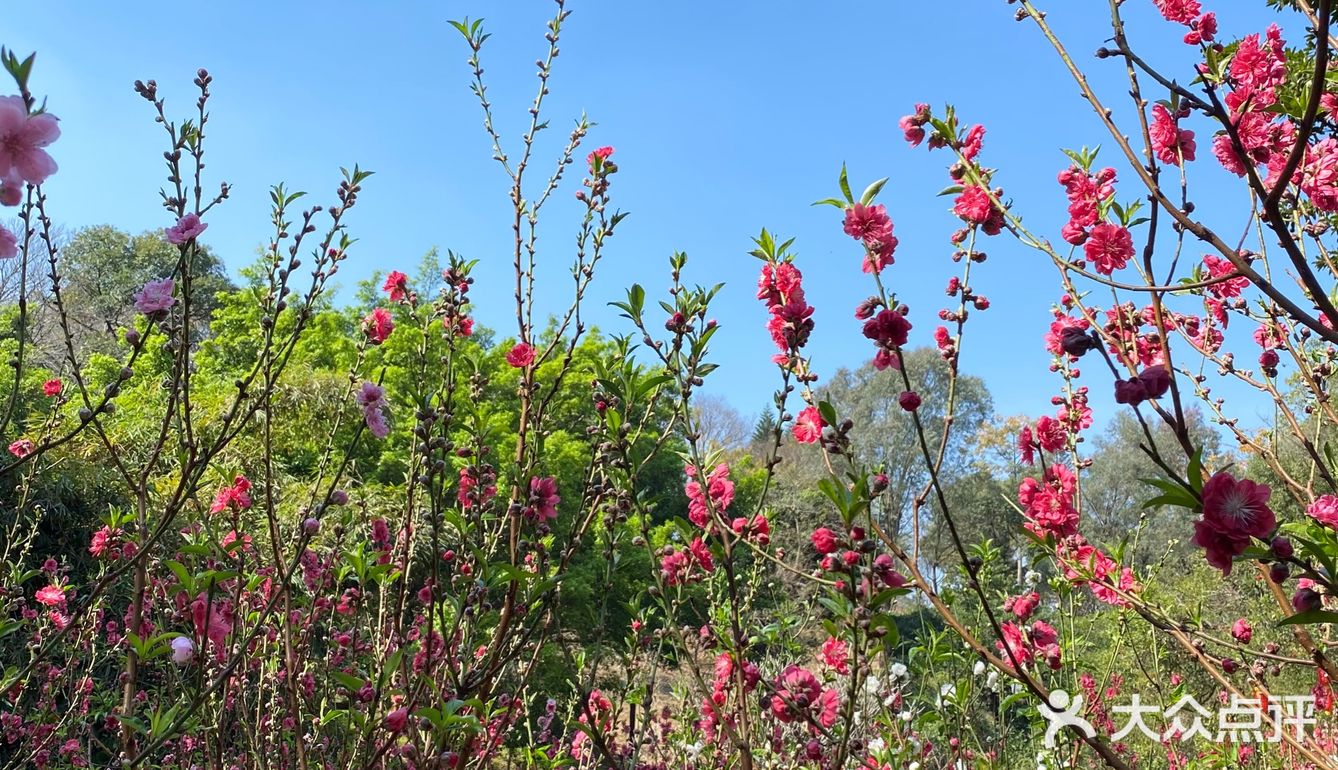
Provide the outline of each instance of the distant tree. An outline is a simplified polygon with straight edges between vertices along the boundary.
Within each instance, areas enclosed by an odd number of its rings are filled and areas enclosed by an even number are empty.
[[[708,451],[741,449],[748,443],[750,436],[747,424],[740,412],[721,396],[710,394],[703,394],[696,397],[693,412],[694,424],[693,428]]]
[[[762,410],[753,427],[749,441],[750,447],[759,448],[767,446],[773,441],[777,420],[774,408],[769,407]]]
[[[177,272],[180,251],[155,230],[133,235],[108,225],[83,228],[72,236],[60,255],[62,268],[62,297],[78,352],[82,355],[91,352],[111,353],[117,349],[114,340],[118,330],[128,325],[133,315],[133,296],[147,281],[171,276]],[[201,262],[193,267],[194,285],[192,315],[201,336],[207,333],[209,319],[218,303],[216,294],[234,288],[220,260],[210,249],[201,248],[198,258]],[[48,340],[44,346],[49,349],[52,342]]]
[[[883,525],[891,532],[904,533],[912,527],[916,496],[926,487],[929,477],[911,417],[898,405],[898,396],[904,389],[900,373],[892,370],[877,371],[870,363],[855,370],[837,370],[821,395],[835,406],[839,415],[854,422],[850,434],[859,460],[887,475],[890,484],[882,499]],[[992,412],[992,399],[982,379],[961,374],[956,381],[954,420],[944,455],[942,479],[956,479],[970,471],[971,441]],[[931,451],[937,455],[943,439],[943,423],[950,384],[948,366],[933,348],[919,348],[903,354],[913,387],[924,400],[919,412]],[[931,510],[925,507],[917,512],[922,518],[932,515]],[[805,453],[814,461],[821,462],[811,453]]]

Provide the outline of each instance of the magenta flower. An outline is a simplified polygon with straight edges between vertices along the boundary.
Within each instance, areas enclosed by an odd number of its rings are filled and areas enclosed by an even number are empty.
[[[1156,154],[1159,160],[1170,165],[1180,166],[1182,162],[1195,160],[1196,146],[1194,131],[1179,128],[1178,116],[1173,116],[1161,103],[1153,106],[1153,121],[1149,128],[1149,134]]]
[[[394,332],[394,322],[389,312],[384,308],[377,307],[362,320],[363,331],[372,343],[378,345],[382,343]]]
[[[65,591],[58,585],[49,585],[37,591],[35,597],[38,602],[44,605],[51,607],[63,606],[66,601]]]
[[[818,702],[822,692],[821,684],[812,673],[795,665],[790,665],[784,670],[776,683],[774,696],[771,701],[771,713],[779,720],[787,723],[800,719],[808,707]]]
[[[3,226],[0,226],[0,259],[9,259],[18,256],[18,243],[16,235]]]
[[[1210,565],[1220,570],[1225,577],[1232,571],[1233,558],[1243,553],[1250,543],[1249,537],[1219,530],[1201,519],[1194,523],[1194,535],[1191,542],[1205,550],[1205,557]]]
[[[1317,521],[1334,528],[1338,528],[1338,498],[1333,495],[1324,495],[1315,499],[1306,509],[1306,513]]]
[[[18,96],[0,97],[0,177],[9,180],[18,177],[33,184],[40,184],[57,171],[57,165],[44,149],[60,136],[59,120],[48,112],[30,116],[22,98]]]
[[[811,538],[812,543],[816,551],[821,555],[827,555],[836,551],[838,547],[838,542],[835,533],[827,528],[823,527],[816,530],[812,533]]]
[[[1237,480],[1227,472],[1220,472],[1209,478],[1202,491],[1204,522],[1215,529],[1246,537],[1265,538],[1276,528],[1276,516],[1267,505],[1272,491],[1267,485],[1258,484],[1247,479]]]
[[[711,519],[711,507],[708,507],[707,496],[714,511],[722,515],[733,502],[735,491],[735,484],[729,478],[730,470],[728,464],[720,463],[709,475],[706,480],[706,489],[704,490],[696,467],[691,465],[684,467],[688,478],[684,488],[688,501],[689,519],[699,527],[707,527]]]
[[[18,439],[11,443],[8,447],[9,452],[16,457],[22,459],[32,454],[35,448],[34,443],[28,439]]]
[[[174,282],[171,277],[147,282],[134,297],[134,303],[136,310],[145,315],[151,317],[159,315],[165,312],[176,304],[176,300],[173,296]]]
[[[408,294],[407,282],[408,278],[405,274],[399,271],[391,271],[388,275],[382,287],[383,291],[387,292],[389,299],[393,302],[399,302],[407,298]]]
[[[530,479],[528,504],[524,510],[524,515],[532,521],[542,522],[555,519],[558,513],[556,506],[560,503],[556,478],[550,477],[534,477]]]
[[[1115,270],[1122,269],[1134,255],[1134,248],[1130,232],[1122,226],[1101,221],[1093,227],[1084,246],[1084,256],[1092,262],[1096,271],[1104,275],[1111,275]]]
[[[522,368],[530,366],[535,361],[535,351],[533,347],[527,343],[519,342],[506,354],[506,360],[509,365],[516,368]]]
[[[249,493],[251,488],[251,482],[243,475],[236,475],[232,485],[226,486],[217,491],[209,513],[214,514],[227,510],[239,511],[249,509],[252,503]]]
[[[406,728],[408,721],[409,713],[407,708],[402,707],[392,711],[386,715],[384,722],[386,729],[393,733],[400,733]]]
[[[1232,637],[1243,644],[1247,644],[1252,640],[1253,629],[1247,620],[1243,617],[1237,619],[1234,623],[1231,629]]]

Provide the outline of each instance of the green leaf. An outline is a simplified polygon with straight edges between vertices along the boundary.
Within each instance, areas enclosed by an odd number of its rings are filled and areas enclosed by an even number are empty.
[[[889,178],[885,177],[872,183],[866,188],[861,197],[860,202],[865,205],[869,205],[875,199],[887,182]]]
[[[853,205],[854,201],[848,179],[846,165],[843,163],[839,178],[839,182],[840,188],[847,202]]]
[[[833,406],[828,402],[824,400],[819,402],[818,407],[819,412],[825,425],[835,425],[837,422],[837,414]]]
[[[1196,492],[1201,492],[1203,484],[1202,446],[1196,448],[1189,461],[1187,472],[1188,480],[1190,484]]]
[[[1326,623],[1338,623],[1338,612],[1317,609],[1295,614],[1284,619],[1278,622],[1278,626],[1287,625],[1306,625]]]

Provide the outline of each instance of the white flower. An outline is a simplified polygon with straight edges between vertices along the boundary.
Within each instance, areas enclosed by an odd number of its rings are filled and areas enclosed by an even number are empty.
[[[880,691],[882,686],[880,680],[875,676],[869,676],[864,683],[864,689],[867,694],[871,695],[875,695]]]
[[[875,737],[868,741],[867,746],[870,752],[878,753],[884,750],[886,746],[885,740],[880,737]]]
[[[955,700],[956,690],[954,683],[946,683],[941,686],[939,695],[935,704],[940,708],[944,705],[945,701],[950,702]]]
[[[172,661],[179,664],[184,664],[189,662],[193,659],[195,646],[193,642],[190,638],[183,636],[178,636],[171,640],[170,645],[172,649]]]
[[[999,677],[998,671],[991,669],[986,678],[986,686],[991,689],[997,688]]]
[[[904,664],[898,662],[893,664],[890,668],[890,673],[894,679],[899,679],[907,676],[908,670]]]
[[[904,722],[909,722],[913,719],[913,715],[911,711],[907,710],[904,710],[897,715]]]
[[[973,674],[978,677],[984,673],[986,668],[986,664],[982,661],[977,660],[974,665],[973,670]]]
[[[1032,586],[1036,585],[1039,581],[1041,576],[1036,570],[1030,570],[1025,573],[1024,580],[1027,585]]]
[[[919,770],[921,764],[917,761],[912,761],[908,767],[908,770]]]

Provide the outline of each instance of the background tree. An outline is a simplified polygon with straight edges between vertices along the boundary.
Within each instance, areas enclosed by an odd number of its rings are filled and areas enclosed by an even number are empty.
[[[62,285],[73,337],[79,354],[114,352],[117,331],[127,327],[134,318],[133,296],[147,281],[170,276],[177,272],[180,250],[165,240],[158,230],[133,235],[109,225],[85,227],[74,233],[61,253]],[[193,279],[198,286],[192,310],[197,329],[208,329],[209,319],[219,304],[217,294],[234,288],[221,261],[209,248],[201,246],[192,269]],[[44,339],[42,346],[50,360],[59,361],[65,353],[54,339]]]

